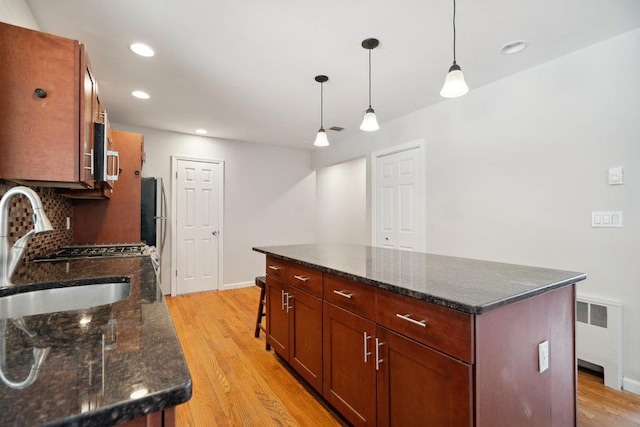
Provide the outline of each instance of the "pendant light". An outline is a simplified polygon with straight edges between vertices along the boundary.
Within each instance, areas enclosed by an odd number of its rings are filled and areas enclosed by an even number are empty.
[[[321,119],[320,128],[315,139],[314,146],[323,147],[328,146],[329,144],[325,131],[323,127],[323,83],[328,82],[328,77],[324,75],[319,75],[315,77],[315,81],[321,83],[321,109],[320,107]]]
[[[445,80],[444,85],[440,92],[441,96],[448,98],[453,98],[465,95],[469,90],[460,67],[456,64],[456,27],[455,23],[456,13],[456,1],[454,0],[453,1],[453,64],[450,68]]]
[[[368,74],[369,84],[368,90],[369,96],[369,106],[365,113],[360,129],[364,131],[375,131],[379,130],[379,125],[378,125],[376,116],[371,104],[371,51],[379,45],[379,41],[374,38],[364,39],[361,46],[369,51],[369,76]]]

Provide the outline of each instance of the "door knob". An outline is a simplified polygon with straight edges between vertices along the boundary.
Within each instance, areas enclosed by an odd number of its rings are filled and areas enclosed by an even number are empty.
[[[219,232],[217,231],[213,231],[212,234],[212,235],[216,236],[214,235],[218,235]]]

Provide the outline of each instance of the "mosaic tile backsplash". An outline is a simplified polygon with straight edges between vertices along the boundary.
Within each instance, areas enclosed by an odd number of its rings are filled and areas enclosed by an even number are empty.
[[[47,255],[62,246],[70,245],[72,241],[72,229],[66,230],[66,217],[72,218],[72,204],[70,200],[57,194],[53,188],[47,188],[33,187],[40,197],[46,214],[54,228],[53,232],[42,233],[32,237],[24,254],[23,263],[33,260],[37,257]],[[9,222],[9,240],[11,244],[33,228],[32,211],[29,201],[24,196],[16,196],[10,201]],[[17,186],[17,184],[0,179],[0,198],[11,188]]]

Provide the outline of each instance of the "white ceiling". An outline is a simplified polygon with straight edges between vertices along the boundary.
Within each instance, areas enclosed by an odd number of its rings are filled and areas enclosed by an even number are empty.
[[[346,129],[339,133],[327,131],[332,144],[357,132],[367,105],[367,51],[360,46],[363,38],[378,37],[381,45],[372,52],[373,102],[380,124],[437,102],[457,102],[439,97],[439,91],[452,59],[452,0],[326,0],[322,2],[290,0],[26,0],[42,31],[80,40],[87,45],[91,62],[112,122],[193,134],[196,128],[206,128],[212,137],[313,149],[313,141],[319,125],[320,85],[313,80],[317,74],[326,74],[324,127],[340,126]],[[471,90],[640,26],[640,0],[457,0],[457,58]],[[530,47],[517,55],[501,55],[498,48],[515,38],[529,41]],[[145,42],[157,50],[154,58],[141,58],[127,48],[133,42]],[[152,94],[148,101],[135,100],[129,93],[137,88]],[[620,54],[639,55],[639,51]]]

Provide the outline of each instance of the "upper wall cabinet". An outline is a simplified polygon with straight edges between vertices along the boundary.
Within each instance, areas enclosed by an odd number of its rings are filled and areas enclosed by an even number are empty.
[[[99,115],[96,82],[85,51],[85,46],[77,41],[6,24],[0,23],[0,139],[0,178],[18,181],[31,185],[65,188],[93,188],[94,184],[94,123]]]

